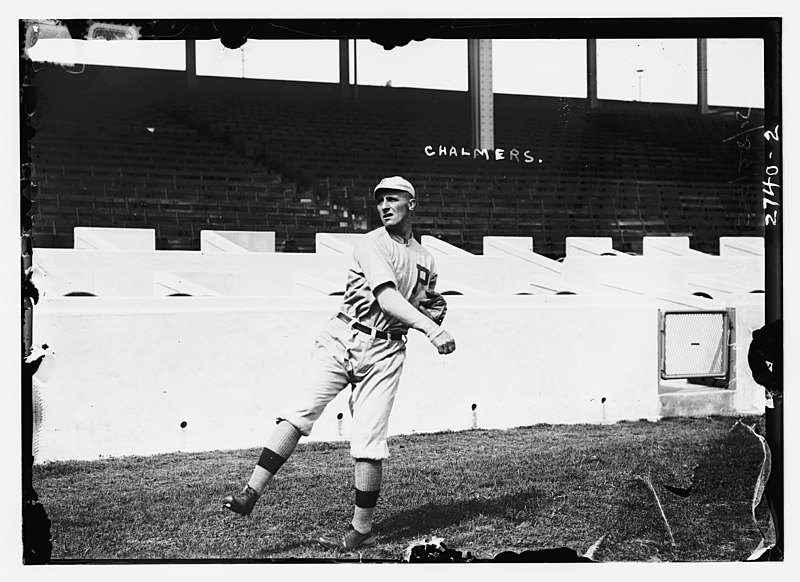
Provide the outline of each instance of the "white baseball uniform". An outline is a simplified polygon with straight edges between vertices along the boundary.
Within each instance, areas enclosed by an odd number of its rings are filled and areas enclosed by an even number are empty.
[[[404,298],[417,307],[428,289],[433,290],[438,279],[433,256],[412,237],[407,244],[393,239],[383,226],[361,237],[354,250],[340,313],[327,322],[314,344],[311,364],[307,370],[294,407],[279,418],[290,422],[304,435],[308,436],[327,404],[349,385],[353,386],[350,398],[350,410],[352,415],[351,454],[354,458],[381,460],[389,456],[387,443],[388,421],[405,359],[407,325],[382,311],[373,293],[381,284],[392,283]],[[379,332],[389,332],[393,337],[382,339]],[[370,329],[361,331],[355,328],[360,325]]]

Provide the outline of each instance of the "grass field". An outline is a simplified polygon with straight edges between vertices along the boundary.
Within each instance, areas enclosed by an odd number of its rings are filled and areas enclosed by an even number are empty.
[[[759,440],[735,418],[671,419],[656,422],[625,422],[612,425],[543,425],[507,430],[483,430],[403,436],[390,439],[391,458],[384,464],[384,485],[375,518],[378,545],[359,554],[365,560],[400,561],[408,545],[424,536],[442,537],[446,546],[485,561],[502,552],[568,547],[581,554],[602,538],[592,557],[598,561],[736,561],[746,559],[763,538],[751,517],[751,503],[763,456]],[[347,443],[302,443],[248,518],[221,510],[221,497],[244,486],[261,449],[170,454],[81,462],[59,462],[34,466],[33,483],[52,522],[53,560],[323,559],[336,557],[315,542],[317,535],[343,532],[353,514],[352,464]],[[758,523],[769,539],[769,516],[763,501],[757,508]],[[741,419],[748,425],[763,423],[762,418]]]

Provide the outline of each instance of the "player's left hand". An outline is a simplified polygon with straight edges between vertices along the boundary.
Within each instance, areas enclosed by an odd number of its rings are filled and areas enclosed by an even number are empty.
[[[418,309],[425,315],[438,325],[441,325],[445,317],[447,310],[447,304],[443,296],[438,292],[434,290],[426,290],[426,298],[420,302]]]

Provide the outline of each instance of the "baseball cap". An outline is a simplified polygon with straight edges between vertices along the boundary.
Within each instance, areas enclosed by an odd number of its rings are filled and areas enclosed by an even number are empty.
[[[376,196],[380,190],[399,190],[408,193],[413,199],[415,196],[415,190],[411,183],[405,179],[399,176],[388,177],[383,178],[374,189],[374,196]]]

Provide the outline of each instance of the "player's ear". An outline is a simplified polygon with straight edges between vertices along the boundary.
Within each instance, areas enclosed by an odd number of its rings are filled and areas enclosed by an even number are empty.
[[[409,201],[409,210],[414,210],[416,206],[416,199],[414,198],[410,198]]]

